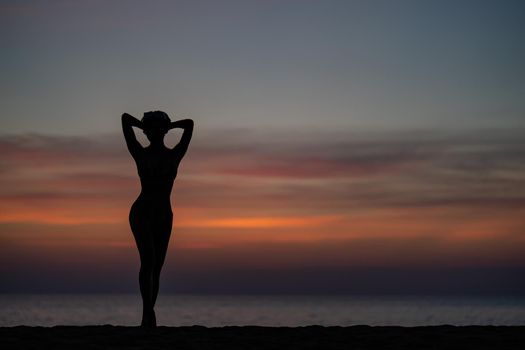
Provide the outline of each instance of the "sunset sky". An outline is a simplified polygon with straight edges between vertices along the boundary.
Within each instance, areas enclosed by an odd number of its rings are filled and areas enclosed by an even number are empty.
[[[138,292],[138,253],[127,221],[129,210],[140,190],[138,176],[120,130],[120,116],[124,111],[140,118],[145,111],[164,110],[173,119],[194,118],[194,138],[179,170],[172,197],[174,227],[160,289],[166,292],[209,293],[471,293],[525,294],[525,37],[525,2],[517,1],[107,1],[0,1],[0,293],[74,292]],[[181,131],[167,135],[167,145],[174,146]]]

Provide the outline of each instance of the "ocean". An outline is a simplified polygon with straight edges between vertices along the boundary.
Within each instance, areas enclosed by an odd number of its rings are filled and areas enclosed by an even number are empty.
[[[368,325],[376,326],[395,325],[405,326],[454,325],[525,325],[525,297],[455,297],[417,296],[354,296],[260,295],[164,295],[160,294],[156,308],[158,324],[166,326],[181,326],[200,325],[209,327],[254,325],[265,326],[299,326],[312,325],[335,326]],[[75,325],[99,325],[104,324],[134,326],[140,324],[141,314],[141,301],[139,295],[0,295],[0,326],[30,325],[34,326]]]

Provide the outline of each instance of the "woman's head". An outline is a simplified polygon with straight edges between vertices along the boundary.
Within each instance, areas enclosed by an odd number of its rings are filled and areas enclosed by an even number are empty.
[[[168,132],[171,121],[169,117],[165,112],[159,111],[152,111],[144,113],[142,120],[144,133],[147,137],[150,142],[161,141],[166,133]]]

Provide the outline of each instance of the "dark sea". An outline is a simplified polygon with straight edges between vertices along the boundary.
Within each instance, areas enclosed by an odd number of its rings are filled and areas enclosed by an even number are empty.
[[[270,295],[257,296],[251,295],[160,295],[156,307],[158,325],[175,326],[201,325],[210,327],[236,325],[289,326],[322,325],[326,326],[377,325],[422,326],[447,324],[454,325],[525,325],[525,297],[475,297],[395,296],[338,296]],[[141,312],[141,301],[139,295],[0,295],[0,326],[28,325],[33,326],[78,325],[99,325],[104,324],[133,326],[140,324]]]

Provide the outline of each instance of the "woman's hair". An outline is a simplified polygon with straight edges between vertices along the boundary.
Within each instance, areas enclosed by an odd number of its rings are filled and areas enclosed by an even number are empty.
[[[143,116],[142,121],[143,124],[145,129],[147,129],[152,126],[162,127],[169,128],[171,121],[169,117],[165,112],[161,111],[152,111],[148,112],[145,112]]]

